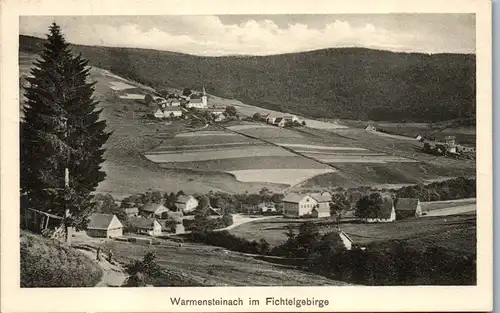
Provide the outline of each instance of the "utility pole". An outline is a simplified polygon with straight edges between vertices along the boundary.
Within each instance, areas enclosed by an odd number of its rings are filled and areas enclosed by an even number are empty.
[[[65,202],[64,200],[65,208],[64,216],[65,226],[64,224],[66,239],[66,243],[70,243],[71,238],[71,234],[69,234],[69,227],[67,224],[68,220],[70,217],[69,203],[70,199],[69,178],[69,172],[70,152],[68,148],[65,162],[64,177],[65,177],[64,184],[64,190],[65,196],[64,194]],[[66,117],[62,117],[61,122],[63,130],[63,136],[66,144],[68,147],[68,125]]]

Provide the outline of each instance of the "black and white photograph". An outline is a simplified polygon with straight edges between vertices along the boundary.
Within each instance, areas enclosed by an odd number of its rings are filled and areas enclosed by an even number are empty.
[[[321,13],[259,14],[18,15],[18,160],[10,165],[18,169],[19,176],[8,183],[18,187],[18,215],[19,231],[19,289],[112,287],[116,290],[145,287],[341,287],[466,286],[478,286],[478,216],[490,214],[493,209],[479,205],[479,188],[491,188],[491,182],[479,182],[479,139],[478,116],[492,104],[478,101],[477,15],[473,13]],[[300,292],[284,298],[262,298],[260,305],[288,305],[301,309]],[[245,295],[228,301],[221,294],[203,305],[237,305],[236,300],[259,304]],[[196,293],[162,300],[170,305],[194,305]],[[302,303],[321,308],[333,300],[318,297]]]

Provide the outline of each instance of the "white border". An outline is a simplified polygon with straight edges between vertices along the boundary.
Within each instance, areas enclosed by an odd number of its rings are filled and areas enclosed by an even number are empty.
[[[4,0],[1,4],[1,48],[0,61],[1,105],[0,110],[1,178],[1,312],[112,312],[207,311],[213,312],[240,311],[345,311],[492,311],[492,209],[492,121],[491,2],[486,0],[421,0],[417,1],[385,0],[375,2],[371,0],[334,1],[328,0],[304,1],[276,0],[272,1],[258,0],[247,1],[215,0],[184,0],[172,1],[150,0],[135,1],[121,0],[52,1],[46,0],[32,1]],[[476,13],[477,99],[477,193],[478,285],[473,287],[270,287],[148,288],[30,289],[19,289],[19,249],[18,208],[19,204],[18,175],[19,146],[18,111],[18,32],[20,15],[101,15],[230,14],[379,13],[392,13],[396,12],[417,13]],[[239,296],[263,299],[267,296],[328,298],[330,305],[322,309],[316,308],[274,307],[269,306],[224,308],[220,307],[171,307],[169,297],[180,296],[204,298]]]

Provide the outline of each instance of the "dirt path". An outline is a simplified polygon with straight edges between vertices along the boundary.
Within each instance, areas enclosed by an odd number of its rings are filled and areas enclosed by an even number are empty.
[[[78,250],[93,260],[95,260],[102,269],[103,273],[101,280],[95,287],[119,287],[123,285],[128,277],[123,268],[116,262],[109,263],[108,261],[104,259],[106,255],[101,255],[101,260],[97,262],[96,257],[96,252],[82,249]]]

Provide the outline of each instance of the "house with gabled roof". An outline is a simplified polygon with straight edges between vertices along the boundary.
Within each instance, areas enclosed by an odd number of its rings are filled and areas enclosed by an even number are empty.
[[[279,117],[274,120],[273,125],[275,125],[279,127],[284,127],[286,122],[284,118],[280,117]]]
[[[162,231],[162,227],[160,223],[158,222],[156,218],[154,218],[134,217],[129,220],[130,225],[134,227],[137,234],[143,234],[151,236],[154,236],[161,235]]]
[[[123,225],[117,217],[113,214],[92,213],[89,222],[87,226],[87,235],[93,237],[112,238],[119,237],[123,235]]]
[[[418,198],[397,198],[396,203],[396,215],[398,220],[402,219],[415,217],[419,217],[422,215],[422,211],[420,202]]]
[[[289,193],[282,199],[283,207],[283,216],[297,217],[310,215],[312,211],[317,205],[317,201],[309,195],[303,195],[295,193]]]
[[[198,200],[194,197],[190,195],[179,195],[174,203],[177,208],[181,211],[185,213],[191,212],[195,210],[198,205]]]
[[[332,200],[332,196],[331,194],[327,192],[322,192],[324,193],[314,193],[310,194],[311,197],[315,200],[316,200],[317,205],[315,206],[311,212],[312,217],[316,218],[329,217],[331,216],[330,211],[330,204]]]
[[[139,209],[137,207],[134,207],[130,208],[124,208],[124,210],[128,217],[135,217],[139,215]]]
[[[139,210],[140,215],[147,218],[154,218],[152,217],[160,218],[165,213],[169,211],[164,205],[157,203],[153,203],[149,202],[142,206]]]

